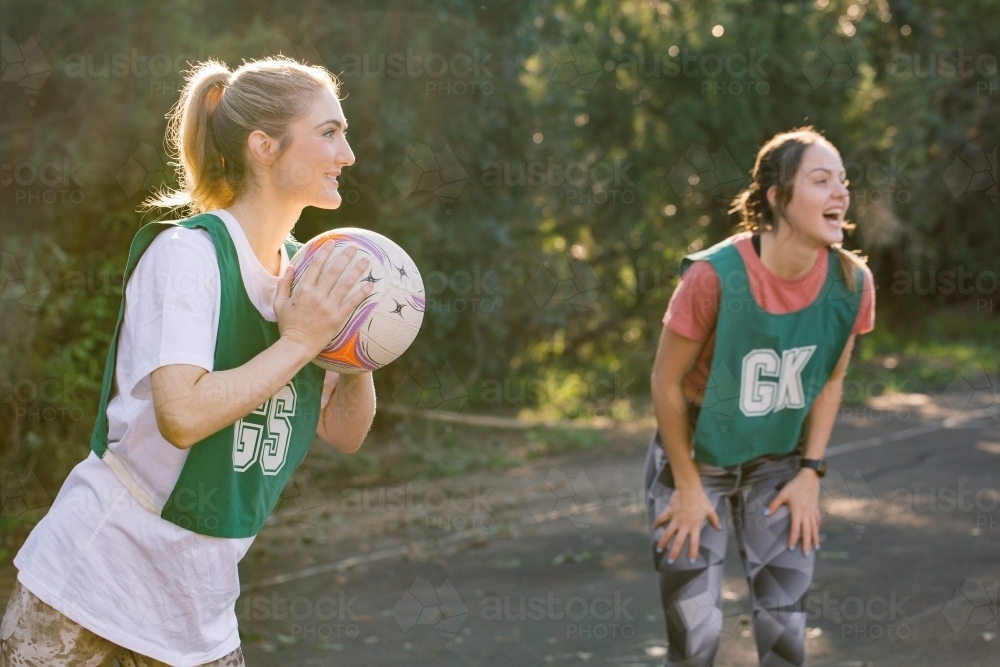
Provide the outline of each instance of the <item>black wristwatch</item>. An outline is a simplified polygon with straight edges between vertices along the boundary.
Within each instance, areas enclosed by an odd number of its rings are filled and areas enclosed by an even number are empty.
[[[802,468],[810,468],[814,470],[821,479],[827,473],[827,462],[822,459],[810,459],[802,458],[800,466]]]

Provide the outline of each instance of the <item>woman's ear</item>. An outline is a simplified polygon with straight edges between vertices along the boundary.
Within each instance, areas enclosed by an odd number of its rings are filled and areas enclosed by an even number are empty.
[[[278,142],[261,130],[254,130],[248,137],[248,149],[249,155],[253,161],[265,165],[270,165],[277,159]]]
[[[778,189],[776,185],[771,185],[768,189],[766,193],[767,200],[772,210],[777,210],[778,206]]]

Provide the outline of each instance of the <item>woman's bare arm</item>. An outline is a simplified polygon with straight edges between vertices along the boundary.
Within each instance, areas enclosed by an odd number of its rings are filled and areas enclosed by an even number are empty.
[[[655,359],[651,380],[651,391],[654,410],[659,430],[673,473],[678,488],[686,487],[701,489],[701,483],[697,468],[691,457],[692,441],[687,412],[687,405],[682,386],[684,376],[698,358],[704,343],[683,337],[664,326]]]
[[[350,454],[356,452],[363,442],[371,426],[375,414],[376,400],[372,372],[356,374],[342,374],[335,383],[329,396],[324,398],[325,402],[316,434],[323,440],[340,451]]]
[[[665,556],[670,565],[677,559],[687,542],[689,562],[694,563],[700,547],[700,533],[706,520],[716,529],[721,529],[718,515],[704,491],[697,466],[691,457],[692,441],[682,383],[685,374],[698,357],[704,343],[685,338],[664,327],[657,353],[651,380],[654,409],[674,480],[674,491],[666,508],[654,521],[654,527],[667,526],[656,545],[657,552],[663,552],[673,539],[673,546]]]
[[[242,366],[230,370],[209,372],[199,366],[180,364],[163,366],[152,372],[151,379],[154,407],[158,428],[165,439],[178,448],[185,449],[242,418],[274,396],[315,355],[302,345],[280,337],[275,343]]]
[[[841,403],[844,379],[854,345],[855,335],[851,334],[833,372],[811,408],[804,426],[805,431],[804,458],[813,459],[823,459]]]

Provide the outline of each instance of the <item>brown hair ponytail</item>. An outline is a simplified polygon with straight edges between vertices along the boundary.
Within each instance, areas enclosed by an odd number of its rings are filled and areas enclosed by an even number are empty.
[[[144,202],[143,207],[187,207],[192,214],[229,206],[251,183],[246,157],[247,140],[251,132],[260,130],[277,139],[282,150],[287,144],[287,126],[306,111],[317,93],[324,87],[330,87],[336,96],[340,88],[336,77],[322,67],[305,65],[281,56],[245,63],[233,71],[219,61],[209,60],[193,66],[177,103],[168,115],[167,144],[179,174],[179,190],[159,192]]]
[[[806,148],[815,144],[823,144],[839,155],[839,151],[824,137],[809,126],[777,134],[765,143],[758,152],[748,188],[741,192],[734,198],[729,212],[741,214],[740,228],[754,232],[772,230],[792,198],[794,180],[802,161]],[[864,264],[865,258],[843,249],[841,244],[834,244],[845,283],[852,292],[857,290],[856,268]],[[777,186],[777,206],[773,209],[766,194],[772,186]],[[848,231],[854,228],[853,224],[844,221],[843,228]]]

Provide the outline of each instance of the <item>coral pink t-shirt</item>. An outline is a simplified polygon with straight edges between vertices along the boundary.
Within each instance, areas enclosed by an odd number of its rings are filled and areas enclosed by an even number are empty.
[[[721,295],[719,277],[709,261],[695,261],[687,270],[671,298],[663,320],[664,325],[672,331],[686,338],[705,342],[697,362],[685,377],[684,388],[686,395],[700,403],[707,381],[714,349],[715,331]],[[753,246],[751,232],[745,232],[734,236],[734,243],[745,264],[750,288],[756,302],[767,312],[774,314],[786,314],[804,309],[816,299],[825,284],[829,259],[826,249],[818,249],[816,263],[809,272],[797,279],[785,279],[774,274],[763,265]],[[865,267],[859,310],[852,334],[864,334],[874,329],[874,279],[869,269]]]

